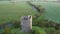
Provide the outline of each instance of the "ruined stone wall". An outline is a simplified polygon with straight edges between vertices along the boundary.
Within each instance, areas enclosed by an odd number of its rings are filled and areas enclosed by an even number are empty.
[[[32,16],[28,15],[29,16],[22,16],[21,19],[21,24],[22,30],[20,31],[25,32],[29,32],[32,28]]]

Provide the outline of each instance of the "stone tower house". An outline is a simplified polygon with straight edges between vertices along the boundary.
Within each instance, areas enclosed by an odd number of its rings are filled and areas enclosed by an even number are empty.
[[[20,31],[25,32],[29,32],[32,28],[32,16],[30,15],[26,16],[22,16],[21,19],[21,24],[22,30]]]

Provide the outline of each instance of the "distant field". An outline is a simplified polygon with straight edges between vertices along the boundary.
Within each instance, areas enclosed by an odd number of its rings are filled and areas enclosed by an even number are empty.
[[[1,2],[0,0],[0,24],[6,23],[10,21],[11,20],[19,20],[21,16],[26,15],[33,15],[37,13],[37,12],[32,9],[26,2],[22,2],[16,3],[15,4],[10,2]],[[60,3],[54,2],[33,2],[33,4],[40,5],[41,3],[42,7],[46,8],[45,9],[45,18],[56,22],[60,22]]]
[[[0,2],[0,24],[6,23],[10,21],[11,20],[19,20],[21,16],[26,15],[33,15],[37,13],[36,11],[35,13],[33,9],[32,11],[32,9],[26,2],[22,2],[16,3],[15,4],[10,2]]]
[[[60,2],[31,2],[34,4],[39,5],[43,5],[41,6],[45,8],[45,18],[49,20],[51,20],[55,22],[60,22]]]

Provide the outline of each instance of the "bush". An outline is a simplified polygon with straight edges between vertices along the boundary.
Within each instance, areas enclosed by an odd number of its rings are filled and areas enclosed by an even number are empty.
[[[60,24],[58,23],[59,24],[56,23],[55,29],[58,30],[60,29]]]
[[[45,30],[44,29],[39,27],[33,26],[31,33],[32,34],[46,34]]]
[[[53,33],[55,30],[55,28],[47,28],[46,30],[46,34],[53,34]]]
[[[44,32],[36,30],[32,30],[31,33],[32,34],[46,34],[46,32]]]
[[[10,29],[9,27],[5,26],[4,30],[4,34],[11,34]]]
[[[60,34],[60,30],[56,30],[52,33],[55,34]]]
[[[14,21],[14,23],[13,24],[15,28],[21,27],[20,22],[18,21]]]
[[[34,15],[36,16],[32,18],[34,18],[33,21],[33,25],[37,25],[42,21],[44,20],[44,15],[39,16],[41,15]]]
[[[35,31],[31,31],[31,34],[40,34],[40,32],[38,31],[33,30]]]

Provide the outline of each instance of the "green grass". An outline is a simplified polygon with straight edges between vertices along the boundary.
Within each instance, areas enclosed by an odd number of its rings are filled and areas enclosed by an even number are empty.
[[[2,24],[10,21],[11,20],[19,20],[21,16],[26,15],[33,15],[37,13],[37,12],[32,9],[26,2],[21,2],[13,4],[14,3],[8,2],[0,2],[0,24]],[[35,4],[35,2],[32,4],[40,5],[41,3],[41,6],[45,8],[45,18],[56,22],[60,22],[60,5],[58,3],[54,2],[36,2]]]
[[[35,29],[36,33],[40,32],[40,34],[45,34],[46,33],[44,29],[39,27],[33,26],[32,30],[34,31]],[[12,34],[16,33],[17,34],[31,34],[28,32],[23,32],[25,33],[21,32],[20,28],[17,29],[13,29],[11,30]]]
[[[20,17],[26,15],[33,15],[37,13],[33,10],[32,9],[26,2],[21,2],[13,4],[14,3],[6,2],[1,2],[0,5],[0,24],[6,23],[10,21],[11,20],[20,20]]]
[[[60,3],[56,2],[31,2],[36,5],[40,5],[45,8],[45,14],[44,14],[46,19],[51,20],[55,22],[59,22],[58,23],[60,22]]]

